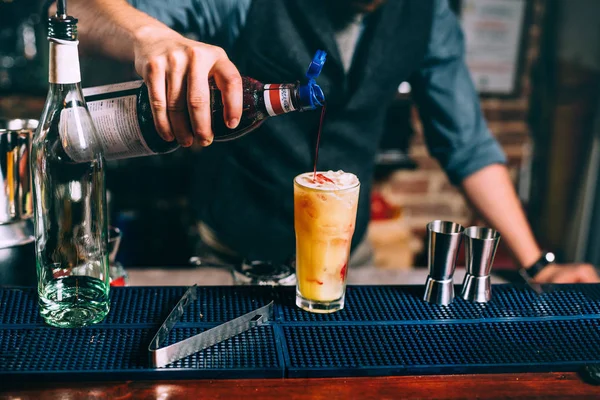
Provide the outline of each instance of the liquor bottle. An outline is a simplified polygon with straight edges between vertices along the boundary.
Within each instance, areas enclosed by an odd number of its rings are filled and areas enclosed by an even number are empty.
[[[104,161],[93,122],[85,102],[80,83],[76,18],[66,15],[64,1],[59,1],[59,12],[49,19],[48,37],[50,49],[49,76],[49,90],[39,125],[32,142],[31,165],[33,179],[36,261],[40,314],[49,325],[60,327],[76,327],[89,325],[103,320],[109,310],[109,276],[107,218]]]
[[[142,80],[83,89],[86,101],[99,134],[105,160],[111,160],[168,153],[180,148],[176,141],[167,142],[160,137],[155,127],[149,101],[148,90]],[[272,84],[264,84],[249,77],[242,77],[243,89],[243,112],[239,125],[231,130],[225,125],[223,117],[223,106],[221,94],[213,79],[209,79],[212,116],[212,127],[215,142],[229,141],[241,137],[259,127],[267,118],[291,112],[312,110],[324,104],[324,93],[315,81],[319,75],[326,58],[326,53],[319,50],[311,62],[306,75],[308,81],[304,83]]]

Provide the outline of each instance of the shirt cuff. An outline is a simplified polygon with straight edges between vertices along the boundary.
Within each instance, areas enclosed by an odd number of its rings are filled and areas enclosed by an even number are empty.
[[[451,183],[456,186],[462,183],[462,181],[471,175],[488,166],[496,164],[506,165],[507,161],[506,155],[497,140],[491,135],[485,142],[479,143],[476,147],[472,147],[454,155],[448,164],[445,169],[448,177]]]

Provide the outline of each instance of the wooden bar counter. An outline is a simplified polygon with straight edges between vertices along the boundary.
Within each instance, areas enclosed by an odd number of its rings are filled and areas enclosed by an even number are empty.
[[[0,398],[5,399],[116,399],[226,399],[232,398],[281,399],[421,399],[425,398],[446,399],[496,399],[503,398],[536,399],[571,399],[600,398],[600,387],[585,382],[577,373],[524,373],[520,374],[497,374],[430,376],[379,377],[365,378],[297,379],[220,380],[152,381],[50,384],[37,384],[33,382],[26,385],[13,386],[0,391]]]

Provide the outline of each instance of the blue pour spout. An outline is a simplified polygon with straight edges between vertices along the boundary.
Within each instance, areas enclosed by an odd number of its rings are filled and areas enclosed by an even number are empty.
[[[327,53],[322,50],[317,50],[310,64],[306,73],[306,77],[308,78],[308,82],[299,87],[299,96],[305,109],[315,109],[319,106],[323,106],[325,102],[325,96],[320,86],[316,83],[316,79],[320,74],[326,59]]]

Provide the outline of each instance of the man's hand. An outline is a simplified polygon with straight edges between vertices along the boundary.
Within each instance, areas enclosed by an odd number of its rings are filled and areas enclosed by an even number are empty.
[[[600,279],[594,267],[589,264],[549,264],[538,273],[532,281],[538,283],[554,283],[558,284],[565,283],[596,283],[600,282]]]
[[[138,32],[134,45],[135,66],[137,73],[141,75],[148,86],[150,102],[157,131],[164,140],[169,141],[176,139],[181,146],[188,147],[192,145],[197,137],[200,145],[207,146],[212,142],[210,91],[208,81],[208,77],[213,77],[222,94],[224,109],[224,121],[229,128],[236,128],[241,117],[243,104],[243,91],[241,77],[237,69],[229,59],[223,49],[188,39],[171,30],[161,29],[157,30],[153,27],[147,31]]]
[[[188,147],[195,143],[207,147],[212,141],[210,95],[208,78],[213,77],[222,94],[224,109],[223,115],[226,125],[230,128],[236,127],[241,117],[243,104],[242,80],[238,71],[221,48],[193,41],[184,37],[157,20],[134,8],[125,0],[69,0],[69,12],[79,18],[80,50],[84,53],[102,54],[123,62],[134,62],[137,73],[143,77],[148,87],[152,111],[158,133],[164,140],[171,141],[176,139],[181,146]]]

